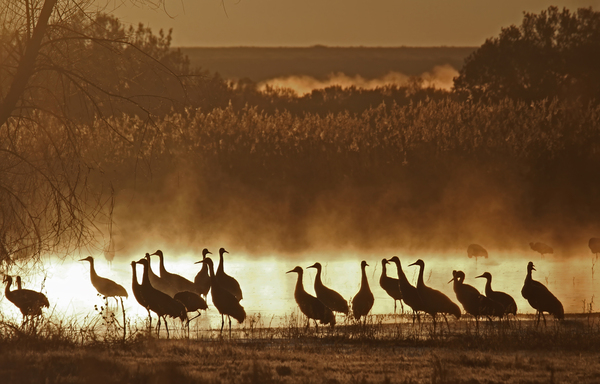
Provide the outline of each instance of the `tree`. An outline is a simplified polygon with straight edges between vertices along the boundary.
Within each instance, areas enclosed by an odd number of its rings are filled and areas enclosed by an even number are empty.
[[[487,39],[483,45],[469,56],[454,83],[454,91],[465,98],[489,100],[497,100],[507,97],[519,100],[530,101],[556,97],[562,99],[600,100],[600,12],[595,12],[590,8],[580,8],[574,14],[565,8],[561,11],[556,7],[552,6],[539,14],[525,13],[522,24],[502,29],[498,37]]]

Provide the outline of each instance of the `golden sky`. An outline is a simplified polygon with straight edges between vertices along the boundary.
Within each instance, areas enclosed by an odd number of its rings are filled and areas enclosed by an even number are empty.
[[[498,35],[501,27],[521,23],[523,11],[538,13],[551,5],[572,9],[591,6],[597,11],[600,7],[600,0],[574,0],[554,2],[542,0],[508,0],[500,1],[478,0],[343,0],[222,0],[166,0],[165,8],[157,9],[147,6],[134,6],[130,3],[113,0],[98,0],[124,22],[136,25],[141,22],[149,26],[154,30],[174,28],[173,46],[309,46],[318,44],[337,46],[479,46],[489,37]]]

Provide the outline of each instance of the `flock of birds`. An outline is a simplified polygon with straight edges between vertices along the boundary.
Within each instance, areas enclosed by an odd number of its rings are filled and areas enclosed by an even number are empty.
[[[222,316],[221,333],[227,316],[231,334],[231,317],[241,323],[246,319],[246,313],[240,302],[243,298],[242,291],[236,279],[225,273],[223,255],[228,252],[223,248],[219,249],[219,265],[215,273],[213,260],[206,256],[212,253],[205,248],[202,252],[202,259],[195,264],[203,264],[193,282],[179,275],[168,272],[165,267],[163,251],[159,250],[131,263],[132,269],[132,291],[138,303],[148,311],[150,327],[152,322],[151,311],[158,315],[157,334],[163,319],[168,337],[169,333],[166,317],[178,318],[189,326],[189,322],[200,315],[200,311],[209,309],[206,301],[209,291],[214,306]],[[318,261],[309,267],[317,270],[314,286],[316,297],[305,291],[303,284],[303,270],[299,265],[286,273],[298,273],[294,297],[300,310],[307,318],[307,328],[312,318],[317,329],[319,323],[334,326],[336,322],[336,313],[353,316],[358,322],[367,316],[374,304],[374,296],[369,286],[366,272],[367,262],[361,261],[361,287],[349,303],[339,293],[324,285],[321,279],[322,266]],[[379,282],[381,287],[394,301],[394,313],[397,308],[396,304],[399,300],[404,312],[404,303],[413,310],[413,322],[423,313],[431,315],[435,327],[436,315],[441,314],[448,325],[447,314],[459,319],[462,312],[458,305],[442,292],[425,285],[424,278],[425,262],[420,259],[408,266],[419,266],[419,272],[416,287],[407,279],[398,256],[382,260],[382,272]],[[456,297],[466,313],[475,317],[503,318],[510,314],[517,315],[517,304],[509,294],[491,289],[492,276],[488,271],[477,277],[486,279],[485,294],[481,294],[476,288],[465,283],[465,272],[454,270],[451,280]],[[534,264],[530,261],[527,266],[527,274],[521,291],[522,295],[536,311],[538,324],[541,316],[546,324],[544,312],[551,314],[557,319],[564,319],[564,310],[560,301],[541,283],[533,279]],[[21,277],[16,277],[17,289],[11,290],[13,278],[7,274],[4,279],[6,298],[19,308],[23,316],[23,321],[42,314],[42,308],[49,307],[49,301],[43,293],[21,288]],[[123,297],[128,297],[127,290],[116,282],[98,275],[95,270],[93,257],[89,256],[78,261],[90,262],[90,280],[97,292],[106,298],[119,299],[123,308]],[[487,251],[479,245],[473,244],[466,249],[469,257],[487,257]],[[542,243],[530,243],[531,248],[542,255],[552,253],[552,248]],[[589,242],[590,249],[597,257],[600,252],[600,239],[592,238]],[[159,276],[152,271],[150,260],[152,256],[159,256]],[[395,263],[398,278],[387,276],[387,265]],[[143,267],[141,284],[137,275],[137,264]],[[188,313],[198,313],[193,319],[188,319]]]

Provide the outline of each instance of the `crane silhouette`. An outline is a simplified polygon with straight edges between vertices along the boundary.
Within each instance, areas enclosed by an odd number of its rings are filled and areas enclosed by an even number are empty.
[[[439,312],[444,316],[448,329],[450,328],[445,314],[453,314],[458,320],[461,316],[460,308],[445,295],[441,292],[425,285],[423,276],[424,274],[424,260],[419,259],[414,263],[408,266],[418,265],[420,267],[417,284],[417,290],[424,306],[424,311],[432,316],[435,329],[436,321],[436,316]]]
[[[589,239],[588,245],[591,251],[591,253],[595,254],[596,258],[597,259],[598,259],[598,255],[600,252],[600,238],[595,238],[593,237]]]
[[[517,311],[517,306],[515,300],[508,294],[504,292],[492,290],[491,285],[492,279],[492,275],[488,272],[486,272],[481,275],[475,278],[486,278],[485,293],[486,297],[495,301],[499,303],[503,306],[503,315],[511,314],[516,315]]]
[[[159,257],[160,261],[159,267],[161,279],[170,287],[170,292],[166,292],[170,295],[174,297],[177,292],[188,291],[195,292],[196,288],[195,284],[189,280],[178,274],[168,272],[165,267],[164,262],[164,256],[162,250],[158,250],[149,256],[157,255]]]
[[[229,291],[223,287],[215,275],[213,261],[208,256],[202,260],[196,263],[204,263],[208,265],[211,284],[211,295],[213,304],[217,309],[221,315],[222,319],[221,334],[224,326],[224,315],[227,315],[229,322],[229,334],[231,338],[231,317],[234,317],[240,324],[245,320],[246,314],[245,310],[240,304],[238,299]]]
[[[237,280],[225,273],[224,268],[224,259],[223,257],[224,253],[230,253],[223,248],[219,248],[219,255],[220,261],[215,276],[221,287],[229,292],[240,302],[243,298],[242,291],[239,284]]]
[[[541,242],[530,242],[529,244],[531,249],[534,251],[539,252],[542,257],[543,258],[545,254],[552,254],[554,253],[553,248],[546,244]]]
[[[557,319],[564,320],[564,311],[563,306],[559,300],[550,292],[546,286],[532,278],[532,271],[535,270],[534,265],[530,260],[527,266],[527,275],[521,292],[522,295],[537,312],[537,323],[539,325],[540,313],[544,320],[544,324],[546,325],[546,320],[543,311],[553,315]]]
[[[201,297],[197,293],[188,291],[182,291],[175,294],[174,299],[179,301],[184,304],[186,308],[188,313],[193,312],[197,312],[196,316],[188,320],[188,328],[190,322],[201,315],[200,310],[207,310],[208,306],[205,300]]]
[[[306,268],[313,268],[317,269],[317,274],[315,279],[314,288],[317,297],[322,303],[333,311],[343,313],[347,315],[349,311],[348,303],[339,293],[327,287],[322,283],[321,278],[321,273],[322,267],[320,263],[316,261],[316,263]]]
[[[381,260],[382,266],[382,272],[379,281],[381,288],[385,290],[388,295],[394,299],[394,313],[396,313],[397,306],[395,301],[400,301],[402,306],[402,294],[399,283],[399,279],[397,279],[387,276],[387,270],[386,265],[390,262],[385,258]],[[403,312],[403,306],[402,309]]]
[[[172,297],[177,293],[175,287],[172,286],[167,280],[162,278],[154,273],[151,266],[151,256],[149,253],[145,253],[145,258],[147,261],[147,266],[149,278],[149,282],[151,283],[152,287]]]
[[[478,317],[483,315],[488,317],[493,316],[502,317],[505,308],[499,303],[492,300],[484,296],[474,287],[464,283],[465,275],[463,271],[458,271],[454,270],[452,273],[453,277],[449,282],[454,282],[453,288],[457,298],[464,308],[465,312],[475,317],[478,326]]]
[[[131,262],[132,270],[132,290],[137,302],[148,311],[149,325],[151,329],[152,323],[152,319],[149,306],[147,302],[143,297],[142,288],[141,284],[139,284],[137,276],[137,271],[136,267],[137,263],[134,261]]]
[[[5,292],[5,297],[19,309],[23,317],[23,323],[25,323],[28,317],[38,316],[42,315],[42,308],[44,307],[49,308],[49,302],[47,298],[43,293],[25,289],[18,289],[11,292],[10,288],[13,280],[11,276],[7,275],[4,278],[4,283],[6,283]]]
[[[425,311],[425,306],[422,300],[417,288],[410,284],[401,266],[400,260],[397,256],[393,256],[389,261],[394,262],[396,265],[398,273],[400,289],[402,293],[402,298],[405,303],[413,310],[413,324],[416,316],[418,319],[418,312]]]
[[[17,289],[20,290],[22,289],[22,283],[21,278],[20,276],[16,276],[16,281]]]
[[[143,258],[136,262],[143,266],[143,275],[141,287],[141,295],[151,311],[156,313],[158,317],[157,335],[160,336],[161,317],[164,320],[167,333],[167,338],[169,338],[169,331],[166,316],[173,318],[178,318],[183,322],[188,320],[186,308],[181,302],[176,300],[167,294],[153,287],[149,278],[149,262],[148,258]]]
[[[205,301],[210,288],[210,277],[208,272],[208,268],[206,264],[202,264],[202,266],[200,270],[195,277],[194,282],[196,288],[196,292],[204,297]],[[202,252],[203,260],[207,254],[212,254],[208,249],[204,248]]]
[[[315,328],[318,332],[318,325],[317,320],[324,325],[329,324],[333,327],[335,324],[335,314],[319,300],[305,291],[303,284],[303,270],[300,266],[296,266],[295,268],[285,273],[297,273],[298,275],[294,293],[295,300],[301,311],[307,318],[307,323],[306,328],[308,329],[310,323],[310,319],[313,319],[315,323]]]
[[[87,257],[78,261],[88,261],[90,264],[90,276],[91,282],[94,287],[97,291],[99,293],[107,299],[111,297],[115,298],[118,307],[118,298],[120,299],[122,307],[124,311],[122,297],[128,297],[128,294],[124,287],[109,279],[102,277],[98,276],[95,270],[94,265],[94,260],[92,256]]]
[[[469,258],[475,257],[476,261],[478,257],[481,257],[488,258],[488,253],[486,249],[480,245],[478,244],[470,244],[467,249],[467,254]]]
[[[352,311],[353,315],[356,320],[360,320],[361,317],[364,317],[364,322],[366,325],[367,316],[373,306],[374,302],[374,297],[370,289],[366,273],[367,262],[363,260],[361,263],[361,285],[359,290],[352,300]]]

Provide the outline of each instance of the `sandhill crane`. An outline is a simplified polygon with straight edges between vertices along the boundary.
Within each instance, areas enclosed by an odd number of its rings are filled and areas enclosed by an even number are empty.
[[[117,297],[121,300],[122,308],[123,304],[122,297],[128,297],[128,294],[124,287],[120,285],[109,279],[98,276],[95,270],[94,265],[94,260],[92,256],[87,257],[78,261],[88,261],[90,264],[90,276],[91,282],[94,287],[97,291],[99,293],[106,298],[113,297],[117,302],[117,307],[118,305]]]
[[[469,258],[475,257],[477,262],[477,258],[480,257],[488,258],[488,254],[487,250],[480,245],[478,244],[470,244],[467,249],[467,254]]]
[[[434,327],[436,323],[436,317],[437,313],[442,313],[449,329],[448,321],[445,315],[450,314],[454,315],[458,320],[461,316],[460,308],[445,295],[441,292],[425,285],[423,276],[424,274],[424,260],[419,259],[414,263],[408,266],[418,265],[420,267],[417,285],[417,290],[424,306],[424,311],[433,317]]]
[[[168,272],[165,267],[164,262],[164,256],[162,250],[158,250],[149,256],[157,255],[160,260],[159,269],[160,267],[160,275],[161,279],[167,283],[171,288],[171,292],[166,292],[173,297],[177,292],[188,291],[196,292],[196,287],[194,283],[180,275]]]
[[[136,262],[132,260],[131,264],[132,268],[132,290],[136,299],[138,303],[148,311],[149,322],[149,326],[151,329],[152,324],[151,322],[152,320],[149,306],[143,296],[141,283],[139,284],[137,276]]]
[[[359,290],[352,300],[352,311],[353,315],[356,320],[360,320],[361,317],[365,317],[364,321],[366,325],[366,317],[372,308],[374,301],[374,297],[370,289],[366,273],[366,266],[368,266],[367,262],[363,260],[361,263],[361,285]]]
[[[504,310],[504,314],[511,314],[516,315],[517,311],[517,306],[515,301],[511,296],[504,292],[498,291],[493,291],[491,287],[492,275],[488,272],[486,272],[481,275],[475,278],[486,278],[485,292],[485,296],[499,303],[503,306]]]
[[[449,282],[454,281],[453,288],[457,298],[467,313],[475,317],[477,323],[478,325],[478,317],[482,315],[488,316],[495,316],[502,317],[505,308],[499,303],[492,300],[484,296],[474,287],[464,283],[465,275],[463,271],[452,271],[453,277]]]
[[[553,248],[546,244],[541,242],[530,242],[529,244],[531,249],[541,254],[542,258],[543,258],[545,254],[552,254],[554,253]]]
[[[196,316],[188,320],[188,328],[190,322],[201,315],[200,310],[207,310],[208,306],[205,300],[201,297],[197,293],[188,291],[182,291],[175,294],[174,299],[179,301],[184,304],[188,312],[197,312]]]
[[[224,326],[224,315],[227,315],[229,320],[229,334],[231,338],[231,317],[234,317],[240,324],[245,320],[246,314],[245,310],[240,304],[237,298],[232,293],[221,286],[220,282],[215,275],[213,261],[208,257],[196,263],[204,263],[208,265],[211,282],[211,295],[213,304],[222,316],[221,334]]]
[[[590,238],[588,245],[592,253],[596,255],[596,259],[598,259],[598,255],[600,252],[600,238],[596,238],[592,237],[594,238]]]
[[[195,277],[194,282],[196,288],[196,292],[201,295],[206,299],[208,293],[210,289],[210,277],[208,272],[208,268],[206,264],[202,264],[202,266],[200,270]],[[208,249],[204,248],[202,252],[203,260],[207,254],[212,254]]]
[[[224,261],[223,254],[228,252],[223,248],[219,248],[219,255],[220,261],[215,276],[221,287],[229,292],[240,302],[243,298],[242,291],[238,282],[236,279],[226,274],[224,270]]]
[[[547,312],[554,315],[558,319],[564,319],[564,310],[560,301],[541,283],[532,279],[532,271],[535,270],[534,265],[530,260],[527,266],[527,275],[521,292],[522,295],[537,312],[537,324],[539,324],[540,313],[544,320],[544,325],[546,322],[543,312]]]
[[[154,273],[151,266],[151,258],[149,253],[145,253],[145,259],[148,261],[147,266],[149,278],[150,284],[151,282],[152,287],[172,297],[177,293],[175,287],[171,286],[167,280],[163,279]]]
[[[381,288],[385,290],[388,295],[394,299],[394,313],[396,313],[396,307],[397,309],[396,301],[400,301],[402,306],[401,298],[402,300],[402,294],[399,283],[399,280],[391,277],[387,276],[387,272],[386,265],[390,262],[385,258],[381,260],[382,266],[382,272],[379,281]]]
[[[315,279],[314,288],[317,297],[322,303],[333,311],[343,313],[347,315],[349,311],[348,303],[339,293],[323,285],[321,278],[321,273],[322,267],[320,263],[316,261],[316,263],[306,268],[313,268],[317,269],[317,274]]]
[[[335,316],[331,310],[315,297],[305,291],[303,285],[303,270],[300,266],[296,266],[295,268],[285,273],[290,273],[294,272],[298,274],[297,280],[294,293],[294,297],[301,311],[307,318],[307,330],[310,324],[310,319],[314,319],[316,331],[318,328],[317,319],[322,324],[331,324],[332,328],[335,324]]]
[[[47,298],[43,293],[25,289],[18,289],[13,291],[9,291],[13,280],[11,276],[5,275],[4,282],[6,283],[5,292],[6,298],[19,308],[23,316],[23,322],[25,322],[27,316],[38,316],[42,315],[42,308],[44,307],[49,308],[49,302]]]
[[[415,315],[417,315],[419,311],[424,311],[425,307],[416,287],[412,286],[406,277],[405,273],[403,272],[399,258],[397,256],[393,256],[389,261],[394,262],[396,265],[398,273],[400,289],[402,293],[402,299],[408,306],[412,308],[413,312],[413,322],[414,324]]]
[[[146,258],[142,258],[137,263],[143,265],[143,275],[141,287],[142,296],[147,304],[149,309],[157,314],[158,318],[158,324],[157,335],[160,335],[161,318],[163,318],[167,332],[167,336],[169,339],[169,331],[166,316],[173,318],[178,318],[183,322],[188,320],[186,309],[184,305],[167,294],[154,288],[151,283],[149,277],[149,260]]]

